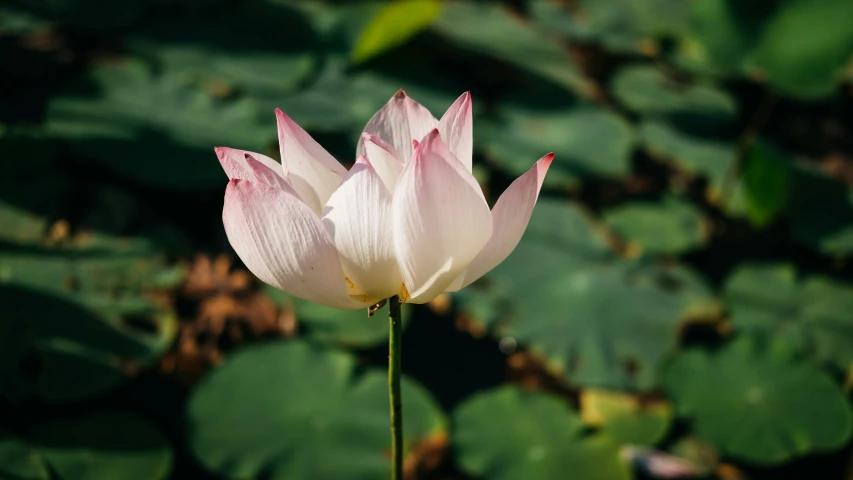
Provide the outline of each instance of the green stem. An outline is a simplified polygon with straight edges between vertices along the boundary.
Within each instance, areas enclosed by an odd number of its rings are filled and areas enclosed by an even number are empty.
[[[402,327],[400,301],[396,295],[389,299],[390,322],[389,345],[389,362],[388,377],[390,405],[392,447],[392,480],[403,480],[403,435],[401,393],[401,371]]]

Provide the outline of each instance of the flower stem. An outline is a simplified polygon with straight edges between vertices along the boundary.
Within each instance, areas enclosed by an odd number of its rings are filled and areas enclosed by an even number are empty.
[[[389,361],[388,378],[390,405],[392,448],[392,480],[402,480],[403,462],[403,435],[401,393],[401,374],[402,326],[400,302],[398,296],[394,296],[389,299],[390,322],[389,345]]]

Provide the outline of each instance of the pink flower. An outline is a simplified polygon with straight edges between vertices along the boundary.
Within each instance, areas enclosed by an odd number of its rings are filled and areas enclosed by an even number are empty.
[[[553,154],[546,155],[506,190],[491,211],[472,172],[472,110],[470,94],[465,92],[438,120],[401,90],[368,122],[357,148],[358,159],[349,172],[281,110],[276,110],[282,165],[262,154],[222,147],[214,149],[230,180],[225,193],[223,221],[229,241],[246,266],[263,281],[296,297],[341,309],[362,308],[398,294],[403,302],[426,303],[443,292],[453,292],[465,287],[502,262],[517,245],[527,225]]]

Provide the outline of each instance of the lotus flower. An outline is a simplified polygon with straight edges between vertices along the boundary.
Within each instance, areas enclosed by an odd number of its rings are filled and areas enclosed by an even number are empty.
[[[364,308],[397,294],[402,302],[425,303],[444,292],[454,292],[472,283],[504,260],[517,245],[527,225],[553,154],[546,155],[507,189],[491,210],[472,172],[472,108],[470,94],[465,92],[438,120],[401,90],[369,121],[357,146],[357,161],[349,171],[283,112],[276,109],[281,164],[263,154],[222,147],[214,149],[230,180],[225,193],[223,220],[229,242],[250,271],[263,281],[294,296],[326,306],[343,309]]]

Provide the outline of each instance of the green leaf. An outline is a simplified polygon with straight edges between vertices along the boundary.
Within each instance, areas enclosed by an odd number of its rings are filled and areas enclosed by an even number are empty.
[[[777,149],[768,143],[758,140],[751,148],[745,159],[741,175],[747,203],[749,217],[752,224],[758,227],[766,226],[782,213],[787,207],[791,191],[791,180],[790,161]]]
[[[593,480],[628,480],[632,478],[629,467],[619,459],[619,445],[605,435],[585,435],[583,421],[563,401],[542,393],[526,392],[514,387],[507,386],[478,394],[466,401],[454,410],[452,439],[457,460],[465,473],[492,480],[526,479],[531,480],[549,480],[565,477],[568,471],[573,477]]]
[[[853,415],[844,394],[831,378],[809,363],[793,361],[771,345],[763,346],[754,337],[744,336],[736,339],[714,354],[698,349],[689,350],[676,356],[664,370],[664,387],[674,400],[680,414],[691,419],[696,436],[712,444],[728,455],[759,465],[776,465],[813,452],[834,450],[844,445],[853,433]]]
[[[582,74],[562,45],[544,35],[536,28],[510,12],[499,4],[467,1],[447,2],[433,28],[440,34],[446,37],[457,46],[490,56],[499,60],[536,74],[568,89],[583,97],[590,97],[592,89],[590,83]]]
[[[152,424],[130,411],[107,410],[41,424],[30,430],[26,436],[30,442],[43,456],[62,480],[83,480],[117,478],[124,480],[165,480],[170,474],[173,454],[171,446],[161,432]]]
[[[629,123],[621,117],[611,112],[589,104],[541,105],[518,103],[508,101],[498,107],[499,118],[488,129],[484,136],[486,155],[513,176],[521,175],[529,169],[537,159],[550,152],[555,152],[555,157],[545,181],[546,186],[576,186],[580,180],[591,176],[614,177],[626,176],[630,171],[630,160],[634,145],[634,133]]]
[[[804,166],[796,166],[793,171],[793,190],[790,202],[791,218],[790,236],[796,242],[810,246],[825,254],[834,255],[848,255],[853,252],[853,189],[820,171]]]
[[[22,440],[6,433],[0,432],[0,478],[18,480],[51,480],[51,475],[47,463],[41,454],[29,444]]]
[[[513,254],[486,276],[483,281],[456,294],[462,309],[473,320],[493,329],[500,337],[511,337],[546,359],[549,368],[576,386],[647,390],[656,387],[658,362],[675,346],[680,325],[694,316],[716,314],[716,305],[707,287],[697,275],[681,267],[666,267],[616,260],[602,236],[576,208],[563,203],[543,200],[537,204],[525,235]]]
[[[746,216],[747,208],[744,190],[735,170],[736,145],[733,140],[699,136],[681,131],[671,123],[654,120],[649,120],[641,123],[639,130],[639,136],[644,147],[651,155],[670,163],[681,171],[691,176],[706,178],[708,182],[705,195],[707,201],[722,208],[730,215],[737,217]]]
[[[676,35],[686,28],[689,3],[679,0],[577,0],[571,14],[559,8],[557,2],[539,1],[531,3],[532,14],[546,29],[559,31],[576,40],[603,45],[606,49],[622,52],[653,54],[658,50],[657,43],[659,38]]]
[[[679,254],[701,246],[707,241],[709,230],[708,223],[699,210],[690,203],[673,196],[668,196],[657,202],[629,202],[607,211],[604,215],[604,220],[615,233],[643,252],[654,254],[668,253]]]
[[[853,321],[849,314],[853,306],[853,286],[826,278],[814,276],[798,279],[792,266],[783,264],[748,264],[737,268],[727,280],[725,286],[725,296],[732,314],[731,321],[736,328],[751,331],[758,331],[789,343],[795,348],[819,361],[831,364],[844,372],[853,366]]]
[[[6,320],[0,324],[0,389],[4,397],[19,402],[33,395],[52,402],[75,400],[102,393],[126,380],[126,369],[149,365],[156,360],[171,344],[177,329],[177,321],[173,314],[145,297],[143,291],[162,289],[159,276],[167,270],[157,255],[104,250],[98,252],[56,250],[37,253],[12,251],[0,252],[0,302],[4,305]]]
[[[735,120],[738,110],[737,102],[727,93],[709,84],[698,83],[686,84],[667,77],[661,69],[650,65],[634,65],[624,67],[617,72],[612,81],[612,91],[616,98],[629,109],[645,117],[652,116],[669,118],[673,123],[680,124],[687,122],[700,126],[717,128],[731,123]]]
[[[583,390],[580,397],[581,415],[588,426],[598,427],[601,432],[623,444],[650,446],[660,442],[666,434],[672,422],[673,413],[671,405],[664,401],[645,401],[636,396],[614,391],[594,389]]]
[[[387,374],[379,370],[359,371],[353,357],[340,351],[323,349],[297,340],[256,346],[234,353],[222,366],[210,373],[194,391],[190,400],[187,413],[189,443],[195,455],[208,470],[227,478],[253,478],[261,475],[271,479],[387,479],[390,463],[386,452],[390,447]],[[426,392],[407,379],[403,382],[405,446],[409,449],[429,436],[445,434],[445,421],[441,412]]]
[[[439,15],[441,11],[441,0],[402,0],[388,3],[373,18],[361,34],[352,52],[353,63],[362,63],[385,52],[401,45],[428,27]]]
[[[846,0],[791,0],[781,3],[778,9],[765,25],[748,67],[753,66],[763,73],[770,85],[784,94],[803,99],[821,98],[830,95],[841,81],[846,64],[853,58],[853,31],[850,27],[850,20],[853,16],[853,3]]]
[[[46,129],[51,135],[66,142],[73,153],[94,160],[136,182],[171,189],[211,188],[224,185],[227,179],[211,149],[219,144],[259,151],[276,136],[271,112],[268,123],[259,123],[256,104],[250,100],[218,100],[193,87],[185,77],[167,72],[157,75],[140,62],[131,61],[125,64],[99,67],[92,70],[68,91],[52,98],[47,111]]]
[[[179,74],[206,82],[212,90],[219,88],[224,96],[234,89],[244,89],[255,95],[280,96],[293,91],[304,82],[316,66],[317,54],[320,44],[318,36],[311,28],[306,18],[297,9],[269,1],[251,1],[228,5],[212,14],[207,12],[200,16],[160,15],[155,22],[146,24],[126,39],[130,51],[157,61],[159,66],[171,75]],[[251,36],[241,26],[251,25]],[[266,114],[272,115],[272,108]]]

